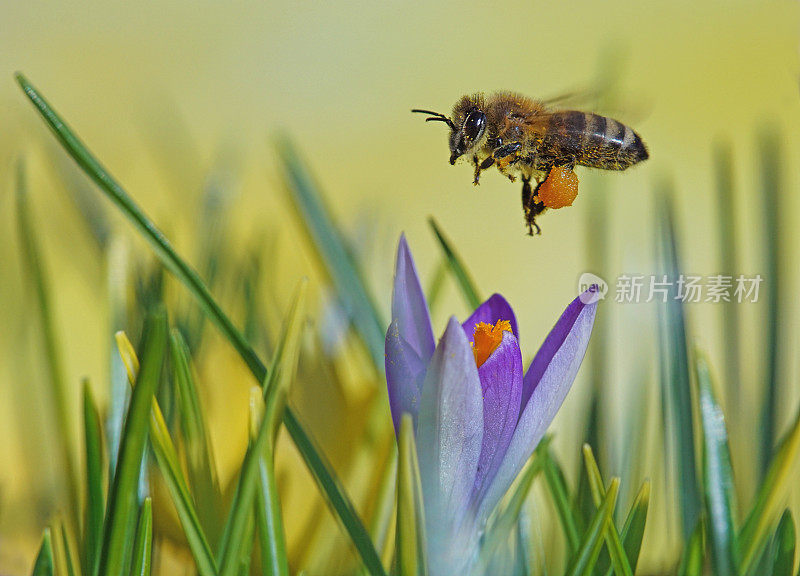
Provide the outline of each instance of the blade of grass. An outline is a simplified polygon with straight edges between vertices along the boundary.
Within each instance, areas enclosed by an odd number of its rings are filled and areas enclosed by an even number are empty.
[[[98,186],[113,203],[120,209],[152,247],[161,262],[183,283],[197,299],[199,304],[232,344],[250,367],[260,366],[255,371],[264,371],[263,365],[230,320],[217,305],[206,286],[197,274],[185,261],[178,257],[176,252],[163,234],[143,212],[116,180],[101,164],[49,104],[21,73],[17,73],[15,77],[25,93],[61,144],[79,166]]]
[[[447,274],[450,268],[446,256],[441,257],[429,282],[426,292],[427,296],[426,299],[432,316],[438,307],[443,292],[442,291]]]
[[[240,333],[214,300],[204,283],[186,262],[180,258],[163,234],[83,144],[63,120],[22,74],[18,73],[16,79],[29,99],[65,149],[101,190],[123,213],[151,246],[162,263],[188,290],[209,317],[242,358],[258,382],[265,382],[267,374],[266,367]],[[338,518],[350,537],[362,561],[372,574],[382,576],[384,572],[379,556],[352,502],[346,494],[328,461],[322,454],[291,408],[287,407],[284,413],[284,424],[332,511]]]
[[[577,548],[573,563],[567,573],[571,576],[587,576],[591,574],[602,546],[606,532],[613,521],[613,517],[619,486],[619,478],[613,478],[608,490],[592,520],[586,532],[584,539],[579,548]]]
[[[170,346],[173,374],[179,405],[179,413],[186,455],[188,478],[194,499],[198,504],[198,517],[210,540],[216,542],[219,537],[219,532],[224,516],[220,506],[221,500],[221,492],[216,471],[216,463],[208,434],[205,414],[196,385],[189,359],[189,350],[181,334],[176,328],[170,332]]]
[[[264,576],[289,576],[289,570],[285,538],[277,484],[275,476],[274,456],[270,453],[261,457],[259,463],[259,487],[256,504],[258,528],[260,543],[262,569]]]
[[[53,552],[51,538],[51,531],[47,527],[44,531],[43,537],[32,572],[32,576],[54,576],[54,569]]]
[[[563,471],[550,452],[549,447],[545,446],[541,451],[537,447],[537,452],[542,453],[544,464],[544,472],[547,486],[553,498],[554,504],[567,540],[568,550],[572,553],[576,552],[580,544],[579,533],[573,509],[570,504],[569,493]]]
[[[242,540],[242,544],[239,550],[238,567],[235,572],[239,576],[250,576],[250,569],[252,562],[252,553],[255,542],[256,523],[252,512],[248,517],[247,522]]]
[[[104,484],[103,476],[104,464],[102,440],[102,427],[99,413],[88,380],[83,381],[83,408],[86,478],[84,529],[83,569],[86,574],[94,574],[98,563],[103,531],[103,518],[105,507]]]
[[[69,576],[78,576],[82,573],[79,570],[80,567],[75,564],[74,560],[75,556],[73,553],[73,549],[70,538],[68,534],[68,529],[62,521],[60,529],[61,537],[66,563],[66,574]]]
[[[784,223],[781,214],[781,193],[782,189],[781,176],[781,143],[777,130],[773,127],[764,130],[759,139],[761,183],[761,189],[764,224],[764,231],[762,235],[766,243],[764,247],[767,311],[764,319],[766,324],[765,329],[764,349],[766,369],[766,384],[760,425],[761,435],[761,480],[765,478],[772,458],[777,431],[777,423],[781,415],[779,411],[780,393],[779,389],[781,344],[782,306],[784,299],[780,281],[785,249],[781,240]]]
[[[733,276],[738,269],[737,239],[739,238],[736,225],[736,206],[731,145],[727,142],[723,143],[718,142],[715,146],[713,160],[716,179],[719,239],[719,258],[722,274]],[[739,321],[738,310],[735,300],[728,302],[721,302],[724,341],[725,383],[726,398],[728,402],[729,412],[734,415],[738,414],[740,403],[740,364]]]
[[[390,563],[394,547],[391,533],[394,527],[394,519],[396,508],[396,485],[398,461],[397,451],[392,447],[389,458],[383,470],[376,496],[369,529],[373,541],[380,552],[385,563]]]
[[[190,492],[181,468],[181,464],[159,406],[153,398],[150,414],[150,436],[152,448],[156,457],[156,461],[167,486],[190,549],[200,576],[215,576],[217,572],[215,560],[202,527]]]
[[[462,260],[452,247],[452,245],[447,239],[441,230],[434,218],[430,217],[429,224],[440,245],[450,267],[451,272],[456,280],[467,305],[470,310],[475,310],[483,301],[467,269]]]
[[[215,561],[202,526],[186,481],[177,452],[170,436],[169,431],[156,398],[153,397],[149,422],[150,443],[158,465],[171,497],[198,571],[201,576],[213,576],[217,574]],[[116,336],[119,351],[130,377],[137,378],[139,362],[134,350],[124,332],[118,332]]]
[[[644,534],[649,505],[650,489],[650,485],[649,481],[644,481],[635,499],[627,516],[620,535],[628,562],[631,569],[635,575]],[[612,576],[614,568],[609,566],[605,576]]]
[[[632,576],[632,571],[618,532],[612,518],[605,535],[608,553],[612,567],[618,576]],[[584,444],[583,453],[588,482],[595,505],[599,508],[606,494],[601,474],[592,450],[588,444]]]
[[[140,368],[139,360],[135,350],[132,344],[123,330],[115,333],[115,339],[119,355],[127,372],[128,382],[131,386],[135,381]]]
[[[697,523],[686,545],[678,572],[679,576],[703,576],[703,570],[705,553],[704,536],[704,529],[705,523],[701,517]]]
[[[664,435],[666,453],[671,454],[677,469],[677,489],[680,506],[682,532],[685,541],[689,538],[701,511],[701,498],[697,478],[694,434],[692,413],[693,409],[685,314],[682,301],[677,292],[677,284],[681,269],[679,261],[673,209],[670,199],[670,190],[662,190],[659,199],[659,221],[661,232],[660,247],[662,264],[670,283],[665,304],[659,307],[659,317],[661,330],[660,345],[661,383],[666,431]]]
[[[771,576],[792,576],[794,568],[796,541],[796,533],[793,518],[790,510],[786,509],[783,514],[779,523],[772,545],[770,553],[771,557]]]
[[[98,573],[102,576],[121,576],[128,565],[133,542],[133,532],[137,517],[140,464],[144,456],[148,433],[148,420],[153,399],[158,387],[166,348],[167,331],[166,316],[163,312],[158,312],[147,317],[143,338],[144,346],[142,365],[137,377],[126,418],[121,441],[119,457],[113,483],[109,494]]]
[[[746,574],[757,557],[769,530],[775,520],[780,502],[784,497],[789,487],[795,480],[792,471],[797,454],[800,447],[800,408],[791,427],[782,439],[771,462],[765,478],[760,487],[753,506],[737,538],[740,543],[741,573]]]
[[[268,380],[263,384],[265,411],[254,440],[250,443],[242,465],[236,492],[229,514],[219,554],[220,562],[220,575],[225,576],[232,576],[236,573],[242,539],[247,523],[253,512],[260,476],[260,463],[266,451],[273,445],[276,433],[284,411],[290,385],[296,372],[304,319],[304,307],[307,284],[304,280],[297,289],[281,335],[278,341]],[[274,515],[280,513],[279,508],[269,510],[273,515],[271,521],[275,526],[283,522],[275,520]]]
[[[277,150],[283,166],[287,190],[292,204],[299,216],[298,220],[311,240],[324,266],[351,321],[363,340],[378,371],[384,372],[384,360],[385,328],[388,324],[381,318],[374,300],[369,292],[345,239],[324,202],[321,192],[288,138],[284,136],[277,140]]]
[[[573,497],[573,504],[580,531],[590,522],[597,508],[593,494],[587,468],[579,464],[577,488]],[[591,396],[583,431],[583,445],[597,445],[601,437],[599,420],[601,413],[600,388],[603,378],[594,373],[591,377],[592,385]],[[603,568],[608,565],[603,563],[609,559],[601,553],[598,563],[598,568]],[[592,372],[597,365],[592,361]]]
[[[139,516],[136,537],[133,549],[133,561],[130,576],[150,576],[151,570],[152,548],[152,509],[151,498],[147,497],[142,504]]]
[[[427,560],[424,507],[412,418],[409,414],[404,414],[401,421],[399,445],[397,492],[397,567],[399,576],[424,576],[427,572]]]
[[[258,489],[256,495],[255,512],[261,555],[261,565],[264,576],[289,576],[289,571],[284,526],[281,510],[274,463],[275,441],[267,441],[263,453],[259,456],[258,473]],[[260,412],[264,407],[263,392],[255,387],[251,392],[250,411],[250,442],[258,441],[259,424],[263,416]]]
[[[56,329],[54,324],[49,280],[44,267],[28,204],[27,182],[24,165],[21,161],[17,164],[16,181],[16,203],[19,239],[23,257],[36,300],[45,353],[45,364],[48,374],[48,382],[57,434],[52,440],[57,449],[64,471],[63,483],[66,487],[68,521],[75,534],[79,533],[80,506],[79,483],[75,464],[71,451],[73,432],[61,353],[57,341]]]
[[[735,576],[738,572],[737,549],[735,519],[734,486],[727,432],[724,415],[714,395],[709,367],[705,358],[701,353],[695,353],[695,367],[698,389],[703,448],[703,478],[710,547],[715,576]]]
[[[59,518],[52,523],[51,528],[51,542],[53,554],[54,566],[54,572],[59,575],[66,576],[77,576],[75,565],[73,561],[72,551],[64,522]]]

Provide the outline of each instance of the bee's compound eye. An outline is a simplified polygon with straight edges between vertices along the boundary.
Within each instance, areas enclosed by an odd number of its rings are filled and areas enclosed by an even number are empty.
[[[463,130],[464,134],[468,139],[473,141],[477,140],[482,136],[485,129],[486,121],[486,117],[484,113],[479,111],[473,111],[468,114],[465,120]]]

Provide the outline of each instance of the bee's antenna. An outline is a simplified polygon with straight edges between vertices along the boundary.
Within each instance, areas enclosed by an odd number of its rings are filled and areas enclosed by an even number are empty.
[[[412,109],[411,112],[414,113],[419,113],[428,114],[432,117],[426,118],[426,122],[435,121],[441,121],[446,123],[452,130],[457,131],[458,129],[451,119],[444,115],[440,113],[427,110],[419,109]]]

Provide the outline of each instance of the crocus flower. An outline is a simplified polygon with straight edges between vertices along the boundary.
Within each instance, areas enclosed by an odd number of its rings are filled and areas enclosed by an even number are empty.
[[[516,319],[510,304],[498,293],[490,297],[462,323],[452,316],[437,346],[434,340],[428,308],[406,240],[401,235],[397,256],[392,303],[392,319],[385,341],[387,383],[392,416],[397,433],[403,412],[413,416],[426,518],[430,575],[452,574],[471,566],[485,522],[535,449],[567,395],[586,351],[594,320],[596,304],[588,291],[572,301],[558,320],[524,374]]]

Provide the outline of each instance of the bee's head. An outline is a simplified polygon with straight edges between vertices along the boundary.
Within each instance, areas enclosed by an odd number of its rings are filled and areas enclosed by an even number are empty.
[[[454,107],[452,117],[448,117],[440,113],[417,109],[411,112],[424,113],[431,115],[425,121],[443,121],[450,127],[449,145],[451,154],[449,163],[454,164],[457,159],[479,145],[485,133],[486,125],[486,114],[482,111],[483,105],[483,96],[479,94],[471,96],[464,96]]]

